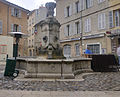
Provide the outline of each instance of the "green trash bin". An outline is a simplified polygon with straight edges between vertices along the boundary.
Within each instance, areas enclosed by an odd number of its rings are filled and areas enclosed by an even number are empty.
[[[16,61],[15,59],[7,59],[6,61],[6,65],[5,69],[4,76],[13,76],[14,72],[15,74]]]

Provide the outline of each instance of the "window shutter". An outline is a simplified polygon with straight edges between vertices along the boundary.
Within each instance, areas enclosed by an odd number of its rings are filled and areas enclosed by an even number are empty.
[[[11,32],[15,31],[14,30],[14,24],[11,24]]]
[[[69,33],[71,37],[73,34],[72,28],[72,24],[70,24],[70,28]]]
[[[85,8],[85,0],[82,0],[82,10],[86,9]]]
[[[110,11],[109,14],[109,27],[112,28],[113,26],[113,11]]]
[[[21,25],[19,25],[19,32],[21,32]]]
[[[76,3],[74,1],[73,6],[73,14],[77,13],[76,8]]]
[[[80,11],[82,11],[82,0],[79,0],[79,3]]]
[[[11,15],[14,16],[14,8],[11,8]]]
[[[98,3],[100,3],[100,0],[98,0]]]
[[[2,34],[2,21],[0,21],[0,34]]]
[[[99,14],[98,17],[98,28],[101,29],[101,14]]]
[[[64,35],[65,37],[68,36],[67,31],[67,26],[65,26],[64,29]]]
[[[72,3],[70,6],[70,13],[69,11],[71,17],[72,13]]]
[[[102,16],[102,28],[105,29],[106,23],[106,18],[105,20],[106,16],[105,18],[105,13],[103,13]]]
[[[87,29],[87,18],[85,21],[85,32],[89,31]]]
[[[76,26],[74,22],[73,27],[73,35],[77,34],[76,33]]]
[[[80,1],[78,4],[78,10],[79,12],[81,8],[80,7]]]
[[[92,31],[91,30],[91,19],[89,17],[88,22],[88,32]]]
[[[93,0],[91,0],[90,3],[91,6],[93,6]]]
[[[79,29],[80,33],[82,33],[82,21],[80,19],[79,24],[80,28]]]
[[[19,10],[19,18],[21,18],[21,10]]]
[[[65,6],[64,11],[64,16],[67,17],[67,8]]]

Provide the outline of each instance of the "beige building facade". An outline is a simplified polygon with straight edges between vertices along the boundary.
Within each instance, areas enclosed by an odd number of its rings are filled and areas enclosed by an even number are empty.
[[[29,11],[17,5],[11,3],[5,0],[0,0],[0,36],[8,36],[8,32],[22,32],[27,34],[27,14]],[[27,48],[26,43],[27,45],[26,40],[27,39],[22,39],[21,41],[20,39],[18,51],[18,55],[23,56],[27,55]],[[14,46],[15,42],[13,42],[12,46]],[[6,41],[8,41],[9,41],[9,37],[8,40],[7,39],[7,38],[6,37]]]
[[[117,48],[120,44],[120,0],[109,0],[109,8],[110,6],[109,14],[109,19],[110,17],[109,21],[110,23],[109,24],[109,28],[108,35],[111,40],[111,43],[112,53],[116,53],[117,49]]]
[[[64,56],[69,55],[69,57],[83,57],[84,53],[86,48],[89,47],[93,54],[107,54],[112,53],[111,48],[111,40],[108,36],[107,38],[106,32],[109,31],[109,1],[107,0],[67,0],[56,0],[56,5],[57,3],[56,10],[56,17],[58,21],[59,21],[61,25],[60,34],[60,40],[62,47],[63,45]]]

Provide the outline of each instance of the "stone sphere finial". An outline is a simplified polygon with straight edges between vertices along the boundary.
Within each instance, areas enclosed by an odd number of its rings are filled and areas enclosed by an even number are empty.
[[[50,16],[54,16],[54,10],[56,6],[56,3],[52,2],[49,2],[45,4],[46,7],[48,11],[47,14],[48,18]]]

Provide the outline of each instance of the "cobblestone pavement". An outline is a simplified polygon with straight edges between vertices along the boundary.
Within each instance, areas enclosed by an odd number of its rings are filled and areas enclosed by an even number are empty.
[[[16,81],[12,79],[14,78],[3,77],[3,74],[0,74],[0,90],[19,90],[36,91],[119,91],[120,89],[120,72],[109,72],[111,73],[107,72],[109,73],[99,73],[91,74],[83,76],[84,80],[85,81]]]

